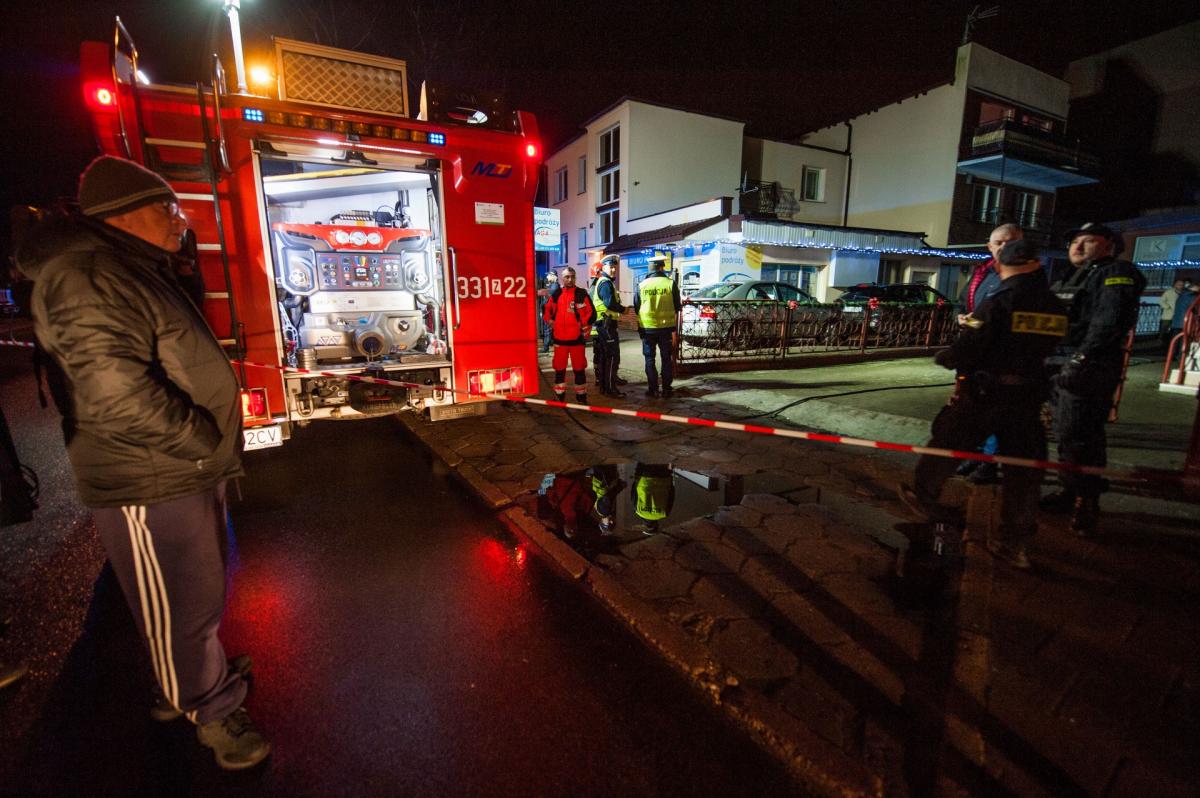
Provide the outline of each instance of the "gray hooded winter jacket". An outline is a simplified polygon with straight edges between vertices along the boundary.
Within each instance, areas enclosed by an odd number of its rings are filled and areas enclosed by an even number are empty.
[[[82,501],[91,508],[152,504],[200,492],[241,473],[241,408],[237,382],[228,359],[199,311],[173,278],[169,253],[103,223],[77,215],[57,214],[29,230],[15,255],[19,269],[34,281],[31,308],[38,342],[63,370],[68,401],[63,410],[68,453]]]

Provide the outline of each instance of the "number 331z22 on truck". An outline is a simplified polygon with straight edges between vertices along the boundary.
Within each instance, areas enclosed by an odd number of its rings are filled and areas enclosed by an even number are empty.
[[[435,421],[483,411],[488,394],[525,394],[537,385],[533,295],[533,204],[541,152],[534,118],[489,96],[422,87],[420,114],[409,116],[406,66],[403,61],[276,38],[277,85],[268,93],[228,92],[222,63],[214,56],[210,81],[187,87],[139,81],[136,46],[119,19],[113,43],[84,42],[81,49],[84,95],[100,147],[106,153],[131,158],[162,174],[176,190],[193,232],[186,248],[204,285],[200,308],[230,356],[241,383],[247,450],[277,446],[310,420],[362,418],[405,410],[427,410]],[[404,386],[361,381],[362,377],[401,382]]]

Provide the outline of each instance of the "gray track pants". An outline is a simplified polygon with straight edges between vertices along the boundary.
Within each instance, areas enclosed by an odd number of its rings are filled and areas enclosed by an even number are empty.
[[[137,627],[146,641],[156,678],[166,698],[197,725],[222,718],[240,706],[248,689],[245,681],[228,667],[226,656],[217,634],[225,603],[226,585],[226,516],[225,483],[203,492],[157,504],[95,509],[93,515],[102,542],[134,616]]]

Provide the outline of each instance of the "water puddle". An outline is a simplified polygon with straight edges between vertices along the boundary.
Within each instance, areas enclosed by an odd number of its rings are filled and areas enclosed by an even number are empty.
[[[573,547],[590,559],[599,554],[616,553],[619,546],[653,535],[668,527],[713,514],[721,506],[738,504],[745,495],[753,493],[783,493],[804,488],[803,481],[785,474],[766,472],[745,476],[715,477],[665,464],[636,463],[602,464],[579,470],[545,475],[539,488],[519,502]],[[807,501],[817,499],[816,490],[810,488],[812,495]]]

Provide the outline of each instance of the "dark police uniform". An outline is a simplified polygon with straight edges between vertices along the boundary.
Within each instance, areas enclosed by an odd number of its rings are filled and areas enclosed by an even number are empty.
[[[620,359],[619,336],[617,328],[617,321],[624,308],[619,299],[613,280],[602,272],[592,285],[591,298],[596,311],[596,322],[592,329],[593,345],[593,361],[596,374],[596,381],[602,394],[616,397],[623,396],[623,392],[619,391],[617,380]]]
[[[1069,304],[1069,323],[1067,332],[1051,365],[1060,369],[1054,379],[1051,399],[1059,459],[1069,463],[1102,467],[1106,465],[1105,426],[1116,388],[1121,379],[1124,355],[1123,345],[1139,314],[1141,293],[1146,280],[1133,264],[1110,256],[1098,259],[1087,266],[1076,268],[1050,288],[1058,297]],[[1068,494],[1095,502],[1104,487],[1104,481],[1098,476],[1062,472],[1062,480]]]
[[[1049,390],[1043,364],[1067,332],[1066,306],[1049,291],[1043,271],[1037,270],[1003,279],[998,290],[975,309],[973,323],[964,329],[952,346],[936,355],[936,363],[959,372],[960,389],[933,422],[930,447],[963,450],[974,450],[991,434],[998,436],[999,454],[1044,460],[1046,452],[1045,434],[1039,412]],[[1000,539],[1016,542],[1036,532],[1036,512],[1042,473],[1036,469],[1005,466],[1004,471]],[[919,459],[915,469],[916,495],[922,507],[934,508],[943,485],[958,465],[954,459],[924,455]]]

